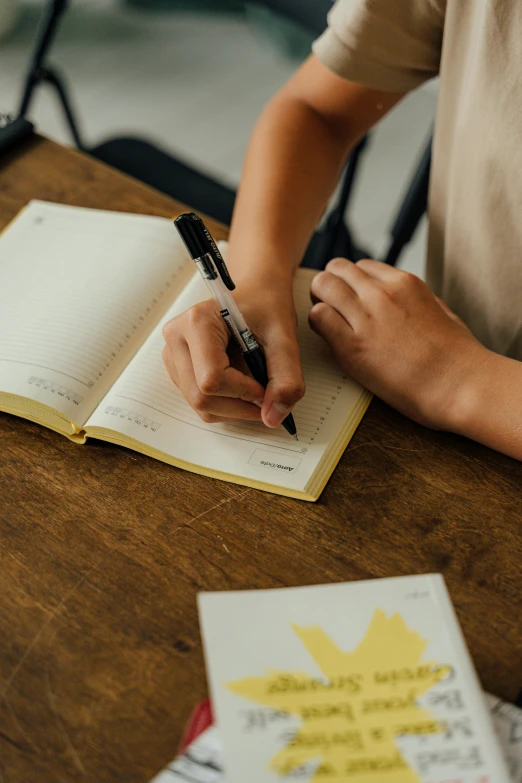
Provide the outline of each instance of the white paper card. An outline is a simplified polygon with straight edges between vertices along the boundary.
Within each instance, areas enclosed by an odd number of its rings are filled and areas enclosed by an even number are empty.
[[[227,783],[271,783],[297,781],[310,783],[506,783],[509,778],[484,700],[441,576],[432,575],[277,590],[201,594],[199,601],[211,696],[224,749]]]

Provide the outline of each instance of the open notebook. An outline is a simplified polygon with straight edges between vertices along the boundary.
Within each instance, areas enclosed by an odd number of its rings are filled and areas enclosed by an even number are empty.
[[[161,355],[164,342],[160,328],[165,322],[209,294],[169,219],[92,210],[33,201],[15,218],[0,237],[0,409],[45,425],[81,444],[90,436],[117,443],[184,469],[257,488],[312,501],[319,496],[370,401],[370,394],[335,366],[324,343],[308,328],[309,290],[313,270],[299,270],[295,278],[295,298],[300,321],[299,334],[307,392],[294,411],[299,439],[297,443],[281,428],[273,431],[258,423],[205,424],[187,404],[165,371]]]

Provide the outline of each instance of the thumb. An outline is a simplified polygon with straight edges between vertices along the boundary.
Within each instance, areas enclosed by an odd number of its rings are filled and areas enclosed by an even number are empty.
[[[289,413],[294,405],[303,397],[305,390],[304,380],[301,367],[299,347],[296,340],[285,336],[278,339],[264,340],[269,382],[264,397],[262,409],[262,419],[267,426],[273,428],[279,426]]]

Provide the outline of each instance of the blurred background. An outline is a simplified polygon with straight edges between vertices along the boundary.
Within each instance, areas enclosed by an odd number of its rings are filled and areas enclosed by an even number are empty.
[[[237,0],[71,0],[49,58],[66,78],[83,137],[89,147],[117,134],[143,137],[230,186],[237,187],[249,135],[263,106],[309,53],[312,35],[272,12]],[[389,241],[390,227],[425,144],[434,117],[438,86],[433,82],[409,96],[381,124],[372,135],[360,167],[348,219],[357,241],[379,258]],[[17,108],[44,0],[0,0],[0,112],[14,112]],[[39,88],[29,114],[39,132],[65,144],[73,143],[56,96],[46,85]],[[423,276],[427,224],[425,220],[401,259],[400,266]]]

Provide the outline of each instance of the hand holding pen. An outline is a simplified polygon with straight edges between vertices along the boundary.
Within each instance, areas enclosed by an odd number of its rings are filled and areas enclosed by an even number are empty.
[[[180,218],[177,223],[191,256],[197,264],[219,305],[209,300],[197,304],[168,323],[164,330],[166,345],[163,356],[170,375],[187,400],[204,421],[262,420],[271,428],[283,422],[292,430],[292,420],[287,420],[291,407],[302,397],[304,390],[296,335],[295,310],[290,286],[273,279],[260,281],[244,274],[239,301],[247,316],[247,323],[230,293],[234,286],[218,249],[198,216],[187,215]],[[240,348],[253,377],[231,366],[227,351],[231,333]],[[268,364],[271,379],[266,392],[264,388],[268,380],[263,354],[249,327],[262,337],[265,345],[269,345]],[[245,258],[242,272],[246,270],[249,259]]]

